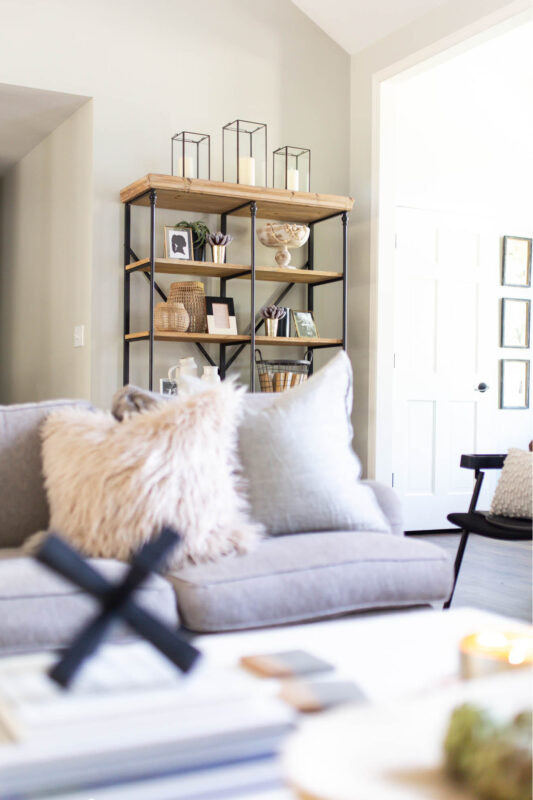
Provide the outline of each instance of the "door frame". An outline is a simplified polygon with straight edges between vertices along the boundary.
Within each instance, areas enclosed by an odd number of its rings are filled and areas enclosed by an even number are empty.
[[[370,222],[370,313],[369,330],[370,358],[369,369],[368,474],[391,486],[393,469],[393,450],[391,446],[393,430],[394,293],[393,269],[394,265],[394,231],[395,173],[396,149],[395,145],[396,89],[400,83],[484,42],[531,20],[531,7],[529,3],[518,0],[440,40],[374,74],[372,81],[372,144]]]

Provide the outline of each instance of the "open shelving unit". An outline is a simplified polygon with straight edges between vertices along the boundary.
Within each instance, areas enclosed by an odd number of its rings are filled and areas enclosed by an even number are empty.
[[[129,383],[130,345],[138,341],[149,341],[148,387],[153,388],[154,343],[163,341],[195,344],[209,364],[218,366],[222,377],[244,348],[250,346],[250,389],[255,389],[255,345],[300,346],[308,350],[332,347],[346,348],[347,309],[347,273],[348,253],[347,234],[348,214],[354,202],[348,197],[316,194],[154,174],[149,174],[122,190],[120,196],[125,208],[124,261],[124,340],[123,381]],[[220,296],[226,297],[228,280],[250,280],[250,307],[251,329],[248,335],[214,335],[206,333],[182,333],[156,331],[154,325],[154,300],[157,292],[164,301],[167,297],[155,279],[157,273],[208,277],[220,279]],[[220,215],[220,229],[226,233],[228,216],[250,216],[250,265],[244,265],[155,258],[156,212],[157,207],[168,209]],[[294,285],[307,285],[307,309],[314,310],[314,287],[336,282],[343,282],[342,321],[342,335],[338,338],[269,337],[258,334],[263,322],[255,323],[256,313],[255,292],[257,280],[286,284],[274,302],[279,304]],[[304,268],[261,266],[256,263],[256,222],[258,218],[303,223],[310,226],[307,263]],[[316,223],[340,216],[342,239],[342,272],[314,268],[314,236]],[[131,275],[137,272],[144,273],[150,284],[150,321],[148,330],[134,332],[130,331],[130,309]],[[150,256],[140,259],[131,247],[131,206],[148,206],[150,210]],[[219,360],[218,365],[205,349],[206,344],[219,344]]]

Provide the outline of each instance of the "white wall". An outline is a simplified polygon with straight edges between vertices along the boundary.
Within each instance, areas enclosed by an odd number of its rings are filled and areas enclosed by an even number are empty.
[[[313,187],[322,192],[348,194],[349,114],[349,57],[290,3],[280,0],[227,0],[223,2],[179,0],[95,0],[89,4],[81,0],[2,0],[2,15],[10,24],[0,28],[0,81],[94,97],[94,229],[92,279],[91,398],[104,407],[122,380],[122,210],[118,190],[148,172],[170,172],[170,136],[183,128],[212,134],[212,178],[221,178],[221,126],[237,117],[269,123],[269,152],[283,144],[309,146],[313,152]],[[157,367],[158,377],[185,351],[177,345],[159,345]],[[341,250],[329,251],[327,235],[317,250],[330,264]],[[160,223],[178,221],[180,214],[161,214]],[[324,288],[326,304],[338,289]],[[146,211],[134,210],[134,214],[147,223]],[[144,254],[143,240],[136,234],[135,244]],[[138,276],[139,293],[146,291],[142,277]],[[136,367],[132,376],[146,379]],[[231,253],[246,257],[247,250]]]
[[[375,475],[375,451],[376,395],[376,366],[375,355],[377,347],[375,314],[378,308],[376,287],[377,271],[373,268],[377,262],[378,166],[382,155],[377,147],[380,124],[380,87],[382,82],[471,37],[524,8],[530,8],[530,2],[505,3],[500,0],[453,0],[352,57],[351,62],[351,159],[350,184],[356,203],[352,217],[350,248],[352,264],[349,297],[350,324],[349,329],[349,349],[356,375],[354,421],[356,448],[367,467],[368,474]],[[390,371],[390,364],[381,364],[381,372]]]
[[[3,176],[0,193],[1,223],[0,256],[0,403],[27,402],[61,396],[89,397],[90,387],[91,264],[92,244],[92,102],[87,102]],[[76,324],[85,324],[87,347],[73,349],[73,329]]]

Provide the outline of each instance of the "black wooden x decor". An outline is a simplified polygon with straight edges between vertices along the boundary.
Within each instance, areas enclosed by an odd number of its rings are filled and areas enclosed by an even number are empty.
[[[149,641],[184,672],[190,670],[200,654],[194,647],[151,614],[140,607],[132,598],[134,592],[146,578],[162,564],[167,554],[179,541],[179,535],[169,528],[163,528],[158,538],[144,545],[133,558],[130,569],[121,583],[115,586],[89,565],[78,552],[73,549],[55,534],[49,535],[35,556],[38,560],[98,599],[103,607],[100,613],[82,629],[61,659],[50,671],[50,676],[63,687],[67,687],[84,660],[98,648],[105,633],[111,624],[120,618],[138,633]]]

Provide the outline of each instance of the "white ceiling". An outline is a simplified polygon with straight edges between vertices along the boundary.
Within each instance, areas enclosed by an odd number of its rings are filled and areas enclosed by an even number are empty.
[[[327,34],[350,54],[354,54],[447,2],[447,0],[328,0],[292,0],[293,3],[321,28]]]
[[[81,96],[8,85],[0,83],[0,175],[24,156],[90,98]]]

